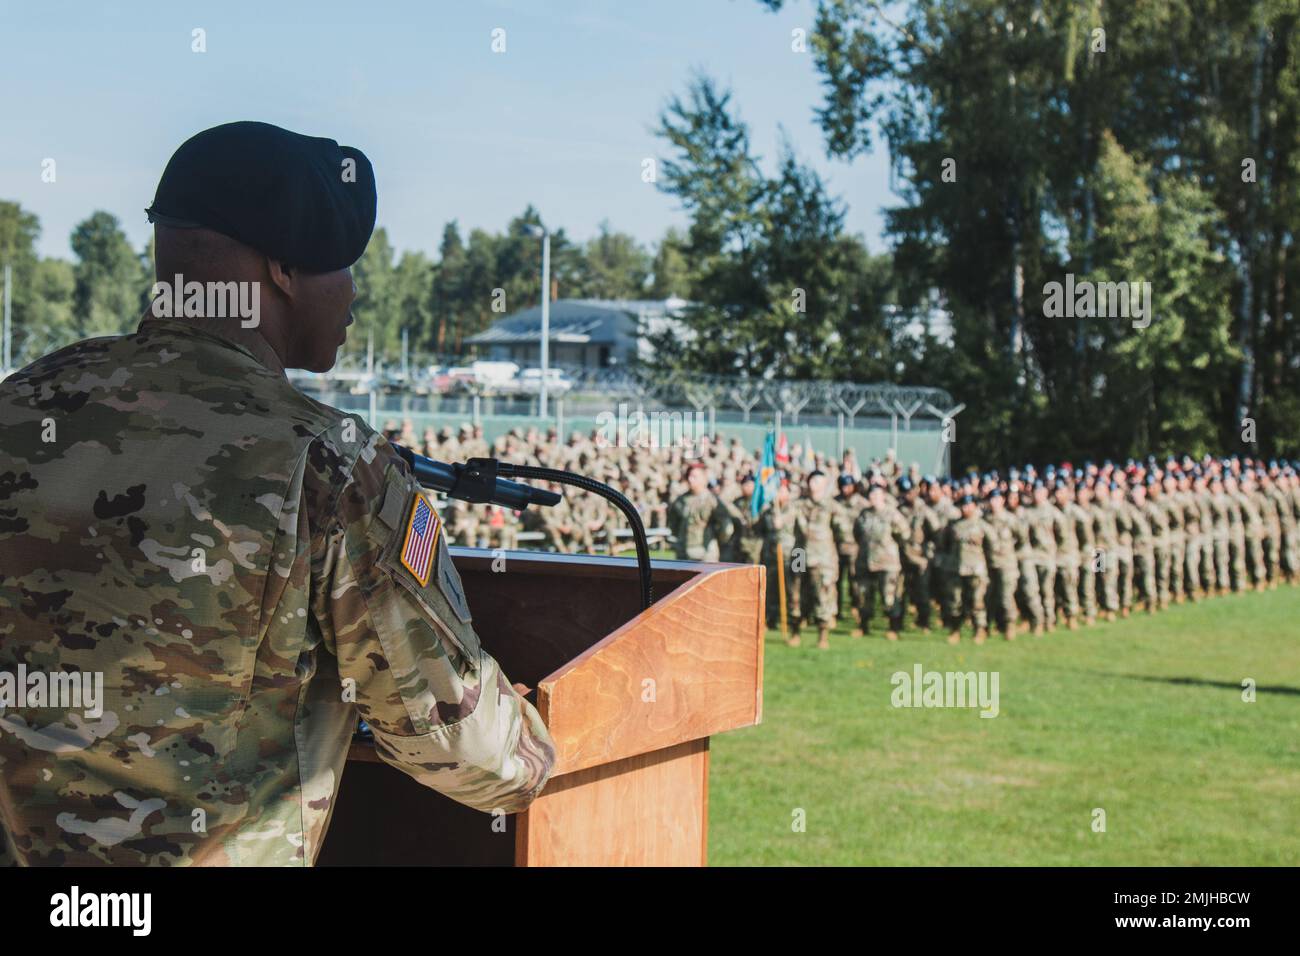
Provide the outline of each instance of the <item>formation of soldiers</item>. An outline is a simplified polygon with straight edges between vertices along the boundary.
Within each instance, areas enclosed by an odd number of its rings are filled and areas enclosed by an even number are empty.
[[[453,460],[484,455],[577,471],[616,486],[637,506],[647,527],[667,526],[678,558],[763,563],[768,569],[768,624],[777,626],[783,591],[793,647],[800,643],[803,624],[814,626],[823,649],[837,620],[852,618],[855,637],[870,633],[879,608],[887,640],[897,640],[910,611],[921,632],[930,632],[936,611],[950,643],[957,643],[966,624],[982,644],[993,627],[1010,641],[1019,633],[1072,629],[1209,596],[1300,582],[1300,481],[1295,463],[1235,456],[1051,465],[941,479],[902,469],[891,455],[861,468],[850,451],[837,461],[795,445],[779,461],[779,483],[759,510],[752,509],[757,463],[738,440],[702,439],[689,448],[614,447],[593,436],[511,432],[489,447],[480,430],[465,425],[458,435],[425,433],[424,453]],[[520,516],[492,507],[449,502],[446,525],[457,542],[487,547],[514,547],[518,530],[540,530],[542,548],[562,551],[625,550],[631,541],[619,538],[623,515],[598,496],[578,495],[551,509],[530,509]],[[421,447],[412,434],[393,428],[392,437]]]

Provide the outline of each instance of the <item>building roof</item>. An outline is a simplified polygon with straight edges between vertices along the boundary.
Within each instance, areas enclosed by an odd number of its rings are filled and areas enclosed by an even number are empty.
[[[679,300],[628,300],[558,299],[550,304],[549,335],[551,342],[583,344],[611,345],[636,333],[636,317],[655,319],[671,313],[686,303]],[[468,343],[477,345],[539,343],[541,338],[541,306],[537,305],[499,320],[488,329],[468,338]]]

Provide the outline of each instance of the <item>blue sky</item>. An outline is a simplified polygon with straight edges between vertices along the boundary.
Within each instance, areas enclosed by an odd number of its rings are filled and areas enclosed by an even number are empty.
[[[491,2],[215,2],[0,0],[0,199],[15,200],[42,219],[41,254],[70,257],[68,237],[74,224],[99,207],[118,215],[133,243],[141,247],[149,234],[144,212],[165,162],[178,144],[198,130],[235,119],[258,119],[363,148],[376,166],[380,222],[398,249],[434,251],[445,221],[498,231],[531,201],[548,225],[582,241],[595,235],[602,220],[648,244],[686,219],[674,200],[641,181],[641,159],[666,153],[651,131],[662,104],[699,68],[729,85],[766,168],[773,168],[782,125],[802,158],[818,168],[849,208],[847,226],[880,252],[881,207],[893,204],[884,149],[848,164],[827,159],[812,113],[821,93],[811,55],[790,52],[792,28],[811,28],[812,7],[797,0],[775,15],[754,0],[502,0]],[[57,183],[41,183],[41,162],[49,156],[57,162]],[[207,53],[191,53],[191,30],[206,30]],[[491,52],[494,28],[505,29],[506,53]]]

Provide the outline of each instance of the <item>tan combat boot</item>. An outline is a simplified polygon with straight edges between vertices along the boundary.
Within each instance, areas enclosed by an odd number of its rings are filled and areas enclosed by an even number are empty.
[[[975,629],[974,642],[977,645],[981,645],[985,643],[986,637],[986,628],[980,627]]]
[[[959,643],[960,639],[960,630],[953,630],[948,636],[947,643],[951,645],[955,645]]]
[[[899,636],[897,632],[893,630],[887,631],[885,636],[887,641],[899,641]]]
[[[824,626],[819,628],[819,635],[817,647],[823,650],[829,649],[829,628]]]
[[[1015,628],[1011,625],[1007,625],[1003,630],[1003,635],[1006,641],[1015,641]]]
[[[787,640],[787,645],[793,648],[798,648],[801,644],[801,640],[799,628],[794,628],[792,631],[790,636]]]

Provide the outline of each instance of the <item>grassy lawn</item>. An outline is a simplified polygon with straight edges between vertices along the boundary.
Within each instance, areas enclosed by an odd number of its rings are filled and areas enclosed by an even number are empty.
[[[832,650],[818,651],[806,628],[803,648],[789,649],[774,631],[767,636],[763,724],[712,739],[709,852],[711,865],[1300,865],[1300,587],[1275,591],[1230,596],[1085,629],[973,646],[968,629],[959,647],[948,646],[940,633],[905,632],[897,645],[874,635],[853,640],[844,626],[832,633]],[[1000,715],[982,719],[977,709],[894,708],[890,676],[920,663],[925,670],[999,672]],[[1242,682],[1249,677],[1257,686],[1255,703],[1243,702]],[[1105,833],[1093,832],[1093,808],[1105,810]],[[805,813],[806,832],[791,829],[798,808]]]

